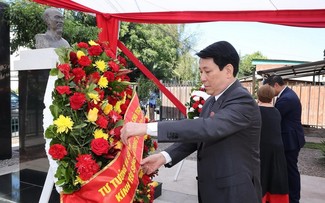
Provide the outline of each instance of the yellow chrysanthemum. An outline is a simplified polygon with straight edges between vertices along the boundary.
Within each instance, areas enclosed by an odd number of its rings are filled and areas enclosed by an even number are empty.
[[[115,111],[120,114],[122,111],[120,107],[123,103],[121,102],[123,101],[120,101],[116,102],[116,103],[114,107],[114,111]]]
[[[120,107],[121,105],[125,103],[126,99],[126,95],[125,95],[122,100],[119,101],[115,104],[114,109],[117,113],[121,113],[122,111]]]
[[[98,117],[98,113],[100,111],[96,108],[92,108],[94,109],[90,109],[88,113],[87,119],[89,120],[87,121],[94,122],[97,120]]]
[[[79,50],[78,52],[77,50],[77,58],[79,59],[83,56],[85,56],[85,53],[84,52]]]
[[[110,145],[111,144],[114,142],[114,138],[112,137],[110,137],[108,141],[109,141]]]
[[[95,103],[93,104],[95,104],[99,103],[97,102],[100,101],[99,95],[96,91],[96,93],[88,93],[89,98]]]
[[[120,149],[121,150],[123,146],[123,143],[121,141],[117,141],[119,142],[116,142],[116,144],[114,148],[115,149]]]
[[[106,77],[102,76],[101,76],[98,82],[99,87],[102,88],[107,88],[108,86],[108,81]]]
[[[150,149],[151,152],[154,152],[155,150],[154,146],[153,148],[152,146]]]
[[[74,186],[78,185],[79,183],[82,184],[85,182],[78,176],[76,176],[76,180],[75,178],[73,185],[74,183]]]
[[[112,105],[108,103],[104,108],[103,110],[106,115],[108,115],[111,111],[112,109],[113,111],[113,105]]]
[[[74,123],[71,119],[71,118],[67,116],[68,117],[66,117],[62,115],[60,115],[58,119],[53,122],[57,127],[57,133],[63,133],[63,132],[67,133],[69,130],[69,129],[71,130]]]
[[[138,174],[139,178],[142,178],[144,174],[143,170],[141,169],[140,169]]]
[[[106,71],[107,67],[107,63],[104,62],[106,61],[100,60],[99,60],[95,62],[95,66],[99,69],[98,70],[102,72]]]
[[[91,39],[88,43],[89,43],[89,45],[93,46],[100,45],[92,40]]]
[[[144,140],[147,140],[148,139],[148,135],[147,134],[143,136]]]
[[[106,140],[108,139],[108,134],[103,132],[102,129],[96,129],[93,134],[95,139],[100,138],[102,138]]]
[[[158,182],[156,181],[154,181],[148,184],[150,186],[157,187],[158,186]]]

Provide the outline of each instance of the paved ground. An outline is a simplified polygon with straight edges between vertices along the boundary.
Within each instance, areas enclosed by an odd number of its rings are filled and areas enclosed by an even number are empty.
[[[171,168],[166,168],[162,167],[159,172],[159,175],[154,179],[162,183],[162,195],[153,202],[158,203],[197,203],[197,198],[196,171],[196,160],[186,160]],[[325,178],[310,176],[302,175],[302,184],[301,203],[321,203],[325,202],[325,194],[324,190],[325,186]],[[11,166],[0,167],[0,174],[8,173],[6,172],[10,171],[15,171],[19,170],[19,165],[16,163]],[[25,165],[37,165],[41,167],[46,159],[40,159],[35,161],[40,163],[31,163],[27,162],[20,166],[20,168],[24,168],[28,166]],[[306,142],[321,142],[325,138],[310,137],[306,137]],[[18,143],[15,138],[13,141],[13,146],[17,147]],[[43,169],[47,172],[47,167]],[[182,167],[180,165],[183,163]]]
[[[172,168],[166,168],[162,167],[159,172],[159,176],[154,179],[162,183],[162,189],[163,187],[162,195],[153,202],[158,203],[197,203],[197,198],[196,173],[196,161],[190,160],[185,160],[182,167],[180,168],[180,163]],[[324,190],[325,186],[325,178],[302,175],[302,180],[301,203],[325,203],[325,194]],[[176,175],[179,168],[181,169],[179,174],[175,181]]]

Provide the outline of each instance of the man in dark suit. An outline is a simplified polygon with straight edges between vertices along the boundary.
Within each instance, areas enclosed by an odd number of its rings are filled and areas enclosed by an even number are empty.
[[[289,195],[290,203],[299,203],[301,186],[300,175],[298,168],[298,157],[300,150],[305,144],[305,140],[303,128],[301,122],[301,113],[302,109],[301,105],[300,100],[295,92],[284,84],[284,82],[281,76],[273,75],[267,78],[263,83],[268,84],[274,87],[277,98],[275,106],[279,111],[281,115],[282,120],[281,121],[282,138],[284,146],[287,163],[288,176],[289,190]]]
[[[140,136],[146,134],[157,135],[158,142],[176,142],[164,151],[150,156],[144,159],[141,164],[145,173],[149,174],[153,172],[163,165],[170,168],[192,153],[197,150],[198,190],[199,203],[257,203],[261,202],[260,169],[259,151],[261,120],[259,109],[255,101],[247,90],[243,88],[239,81],[235,78],[238,71],[239,57],[234,47],[229,42],[221,41],[208,46],[197,54],[200,58],[199,65],[201,76],[201,80],[207,92],[210,96],[205,103],[201,113],[200,118],[174,121],[166,121],[155,123],[142,124],[136,123],[129,123],[125,124],[121,131],[121,138],[124,144],[127,144],[127,138],[131,136]]]

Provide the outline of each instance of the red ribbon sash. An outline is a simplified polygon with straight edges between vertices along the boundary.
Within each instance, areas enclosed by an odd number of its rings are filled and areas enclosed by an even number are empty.
[[[129,203],[133,202],[133,198],[136,190],[139,183],[138,174],[140,167],[140,163],[142,158],[144,142],[144,138],[142,137],[130,137],[128,146],[123,145],[122,149],[112,162],[99,172],[89,181],[83,185],[80,190],[70,194],[61,194],[61,203],[99,203],[103,202],[116,203]],[[130,103],[124,117],[125,122],[144,122],[145,119],[140,107],[137,94],[135,94]]]

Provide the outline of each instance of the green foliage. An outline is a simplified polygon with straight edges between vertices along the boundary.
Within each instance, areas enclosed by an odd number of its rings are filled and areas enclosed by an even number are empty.
[[[255,72],[255,68],[252,64],[252,60],[255,59],[267,59],[267,57],[262,55],[262,53],[258,51],[251,54],[244,55],[242,58],[241,56],[241,58],[239,66],[239,71],[238,76],[239,78],[245,76],[250,76]]]
[[[188,51],[187,53],[185,53],[179,57],[179,63],[178,63],[176,68],[173,70],[173,74],[176,76],[179,81],[186,81],[197,82],[200,80],[199,75],[198,62],[193,56],[192,57]]]
[[[46,30],[46,26],[43,21],[41,17],[46,7],[42,5],[32,2],[25,0],[18,0],[12,1],[9,5],[8,10],[6,10],[6,14],[9,19],[11,31],[13,35],[10,46],[11,46],[11,53],[15,52],[18,48],[22,46],[24,47],[35,48],[35,41],[34,36],[38,33],[42,33]]]
[[[94,40],[94,41],[98,39],[98,34],[100,30],[97,26],[96,24],[96,20],[94,16],[88,15],[81,12],[77,12],[69,10],[65,10],[64,15],[65,20],[64,23],[64,29],[63,38],[67,40],[70,44],[73,44],[79,42],[87,42],[90,40]]]
[[[142,75],[141,74],[137,80],[138,85],[137,92],[140,100],[142,101],[146,101],[148,100],[150,95],[150,91],[155,91],[153,90],[157,89],[156,85],[149,79]]]
[[[166,81],[171,81],[178,78],[173,71],[179,65],[180,61],[181,55],[187,54],[192,44],[191,37],[186,37],[182,38],[182,29],[178,29],[183,25],[157,24],[141,24],[122,22],[120,30],[120,39],[158,79]],[[136,67],[128,67],[135,70],[131,77],[132,78],[138,78],[141,73]]]

